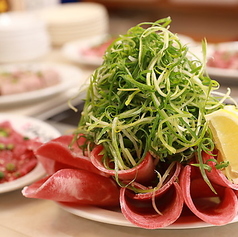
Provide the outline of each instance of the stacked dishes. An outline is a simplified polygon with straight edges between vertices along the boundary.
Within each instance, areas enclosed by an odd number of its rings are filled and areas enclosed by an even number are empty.
[[[95,3],[90,3],[80,2],[78,3],[74,3],[62,4],[52,8],[45,9],[40,12],[41,17],[45,20],[51,38],[51,42],[53,45],[60,46],[67,42],[79,39],[91,37],[92,36],[104,34],[108,32],[108,14],[106,9],[103,5]]]
[[[50,48],[50,42],[49,37],[44,21],[34,15],[29,13],[17,12],[8,12],[10,13],[1,14],[0,17],[0,63],[10,62],[14,62],[30,60],[38,58],[44,55],[49,52]]]

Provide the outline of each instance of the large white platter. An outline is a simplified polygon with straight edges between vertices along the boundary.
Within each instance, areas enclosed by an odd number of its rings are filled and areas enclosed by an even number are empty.
[[[61,82],[53,86],[42,89],[21,93],[9,95],[0,96],[0,105],[9,105],[13,104],[15,105],[21,103],[31,102],[36,100],[37,101],[53,96],[57,94],[65,91],[76,86],[78,87],[84,82],[84,78],[82,78],[82,71],[77,67],[65,64],[55,63],[21,63],[19,64],[8,64],[0,66],[0,72],[10,71],[14,71],[18,69],[30,69],[35,71],[48,68],[53,69],[58,72],[61,78]]]
[[[50,125],[45,122],[42,121],[37,119],[25,116],[16,115],[12,114],[0,113],[0,122],[7,121],[11,122],[11,123],[15,130],[24,135],[32,139],[35,138],[39,138],[40,143],[41,142],[46,142],[50,140],[59,136],[60,136],[60,132]],[[41,164],[39,162],[38,165],[30,172],[24,176],[13,181],[1,184],[0,185],[0,193],[3,193],[19,189],[25,186],[34,182],[39,179],[45,175],[45,171]]]
[[[127,220],[126,219],[120,211],[117,211],[109,210],[97,207],[87,206],[68,206],[61,203],[60,202],[59,206],[66,211],[77,216],[87,219],[103,223],[121,226],[128,227],[138,227],[134,225]],[[187,219],[180,222],[177,222],[167,227],[161,228],[162,229],[192,229],[197,228],[214,227],[214,225],[209,224],[192,217],[188,217]],[[238,214],[233,220],[231,223],[233,223],[238,222]]]

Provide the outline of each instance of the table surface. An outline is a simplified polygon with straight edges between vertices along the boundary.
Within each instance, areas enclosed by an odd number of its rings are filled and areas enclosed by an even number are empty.
[[[147,230],[135,227],[127,227],[103,223],[83,218],[72,214],[64,210],[55,202],[48,200],[33,199],[25,198],[21,193],[21,189],[0,194],[0,236],[15,237],[49,237],[74,237],[78,236],[89,237],[112,237],[124,237],[135,236],[140,237],[145,236],[156,237],[160,237],[164,236],[169,237],[175,236],[180,237],[221,237],[236,236],[238,231],[238,223],[229,224],[224,226],[209,227],[193,229],[183,229],[175,230],[169,229]],[[67,134],[73,127],[69,125],[52,122],[48,122],[63,134]]]

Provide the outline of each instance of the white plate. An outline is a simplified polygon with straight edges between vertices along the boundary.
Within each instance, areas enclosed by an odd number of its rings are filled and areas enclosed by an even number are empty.
[[[212,67],[207,66],[207,71],[210,77],[212,77],[217,78],[225,80],[224,81],[228,79],[234,80],[238,80],[238,69],[227,69]],[[208,58],[212,57],[213,54],[215,50],[224,50],[229,52],[230,51],[237,51],[238,53],[238,42],[236,41],[233,42],[227,42],[211,45],[209,46],[210,48],[208,55],[207,54]]]
[[[29,31],[34,30],[41,30],[46,28],[45,22],[38,16],[36,14],[28,12],[29,13],[23,12],[7,12],[9,13],[4,13],[0,15],[0,33],[3,35],[10,35],[14,35],[17,33],[23,33],[22,30],[26,33],[32,33]]]
[[[134,225],[127,220],[126,219],[121,212],[117,211],[109,210],[97,207],[83,206],[75,206],[73,207],[62,204],[59,204],[60,207],[66,211],[77,216],[87,219],[99,222],[104,223],[122,226],[129,227],[133,227],[138,228],[138,227]],[[175,223],[167,227],[161,228],[159,229],[190,229],[197,228],[214,227],[214,225],[209,224],[202,221],[193,221],[195,222],[185,223],[187,222],[179,223]],[[233,223],[238,222],[238,214],[234,219],[231,223]]]
[[[207,72],[210,77],[212,77],[225,81],[229,79],[229,80],[236,81],[238,80],[238,70],[230,69],[226,69],[210,67],[207,67]]]
[[[12,125],[15,130],[24,135],[30,138],[39,138],[40,143],[41,142],[46,142],[61,135],[59,131],[54,128],[50,125],[40,120],[33,118],[25,116],[14,115],[12,114],[0,113],[0,122],[7,121],[11,122]],[[39,179],[45,175],[45,171],[41,164],[39,162],[36,167],[30,172],[24,176],[13,181],[0,184],[0,193],[3,193],[19,189],[29,184],[34,182]]]
[[[82,40],[74,41],[66,43],[62,48],[62,54],[68,59],[76,63],[88,65],[92,66],[96,66],[96,67],[101,65],[103,61],[102,57],[92,56],[88,56],[83,54],[82,51],[83,50],[90,48],[103,42],[107,36],[108,35],[100,35],[98,36],[92,37]]]
[[[23,64],[16,64],[0,65],[0,72],[9,71],[13,71],[20,68],[23,69],[29,69],[36,70],[48,68],[53,69],[58,72],[61,78],[61,82],[53,86],[42,89],[16,94],[0,96],[0,105],[7,105],[14,104],[14,105],[25,102],[32,102],[35,100],[41,100],[47,97],[53,96],[57,94],[65,91],[70,88],[79,87],[84,81],[82,77],[82,73],[80,69],[76,67],[69,65],[62,64],[56,63],[27,63]]]

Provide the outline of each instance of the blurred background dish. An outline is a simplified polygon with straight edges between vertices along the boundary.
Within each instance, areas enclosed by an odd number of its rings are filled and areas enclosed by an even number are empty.
[[[46,142],[61,135],[60,132],[56,129],[50,125],[40,120],[31,117],[25,116],[8,114],[4,113],[0,113],[0,122],[9,121],[15,130],[26,137],[28,137],[31,139],[37,138],[41,142]],[[39,162],[32,171],[25,175],[15,180],[8,182],[0,184],[0,194],[3,193],[19,189],[43,177],[46,173],[42,165]]]
[[[234,41],[230,42],[224,42],[216,44],[210,45],[210,50],[208,55],[207,68],[207,72],[209,76],[220,81],[224,81],[225,82],[230,80],[234,81],[238,81],[238,41]]]
[[[36,59],[46,55],[50,50],[50,41],[48,33],[46,27],[45,23],[39,18],[31,13],[21,12],[10,12],[8,13],[0,14],[0,63],[9,63]]]
[[[50,63],[44,62],[46,63],[36,63],[8,64],[0,66],[0,73],[9,73],[17,71],[30,71],[34,72],[39,73],[44,70],[51,70],[51,74],[52,70],[59,75],[59,82],[55,83],[51,86],[35,90],[27,91],[20,93],[11,94],[7,95],[0,95],[0,105],[3,106],[15,105],[21,103],[31,103],[34,101],[38,101],[48,97],[52,97],[59,93],[63,92],[76,87],[77,89],[81,86],[84,81],[82,78],[82,74],[80,69],[72,65],[67,65],[60,63]],[[28,83],[31,83],[30,79]]]
[[[67,42],[74,40],[91,37],[92,36],[102,35],[108,32],[108,26],[109,22],[107,10],[103,5],[95,3],[85,3],[71,3],[59,5],[55,7],[44,9],[39,12],[40,17],[45,21],[51,40],[52,45],[56,46],[60,46]]]
[[[63,56],[67,59],[73,62],[85,65],[96,66],[96,67],[101,65],[103,61],[103,56],[106,50],[105,46],[108,46],[106,42],[111,42],[112,38],[108,35],[100,35],[98,36],[90,37],[86,39],[68,42],[63,45],[61,51]],[[91,49],[96,49],[94,54]],[[86,53],[90,51],[93,53]]]

